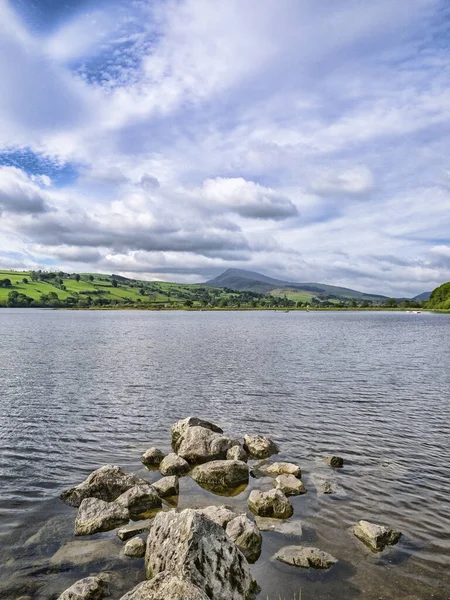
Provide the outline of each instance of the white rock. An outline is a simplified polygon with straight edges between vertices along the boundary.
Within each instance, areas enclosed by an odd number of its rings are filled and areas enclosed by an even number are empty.
[[[288,475],[284,474],[276,477],[274,481],[274,486],[278,489],[282,491],[286,496],[291,496],[303,494],[307,492],[306,488],[302,482],[302,481],[293,475]]]
[[[190,468],[189,464],[182,458],[178,456],[174,453],[170,453],[162,460],[160,464],[159,469],[162,475],[167,476],[171,476],[175,475],[179,476],[187,474],[189,472]]]
[[[334,565],[338,560],[331,555],[317,548],[312,547],[294,546],[288,546],[279,550],[273,558],[290,565],[306,568],[327,569]]]
[[[275,462],[268,465],[266,470],[269,474],[274,475],[281,475],[283,474],[292,475],[299,478],[301,477],[301,468],[293,463],[285,462]]]
[[[124,555],[129,557],[136,558],[141,558],[145,556],[146,546],[145,541],[138,537],[134,537],[127,542],[124,547]]]
[[[222,460],[217,460],[195,467],[191,474],[192,479],[197,482],[201,486],[214,492],[220,494],[237,488],[248,483],[249,475],[248,465],[242,461]]]
[[[178,477],[174,475],[175,476],[167,476],[162,478],[156,482],[152,484],[157,493],[160,498],[163,498],[177,496],[179,493],[179,482]]]
[[[107,531],[128,523],[129,519],[129,513],[128,509],[115,502],[107,502],[94,498],[86,498],[81,502],[75,522],[75,535],[89,535],[103,531]]]
[[[353,532],[355,536],[369,546],[373,551],[381,551],[388,545],[395,545],[399,540],[402,534],[398,531],[390,527],[369,522],[361,519],[353,528]]]
[[[137,485],[131,488],[118,497],[115,502],[128,509],[131,518],[136,518],[151,511],[161,509],[162,505],[161,500],[153,486],[149,484]]]
[[[272,489],[272,490],[265,492],[258,490],[252,490],[248,499],[248,504],[251,511],[255,514],[260,516],[284,519],[292,516],[293,512],[293,507],[283,492],[277,489]]]
[[[191,427],[199,426],[214,432],[219,433],[223,433],[222,429],[216,425],[210,422],[191,416],[177,422],[171,427],[172,445],[175,450],[177,449],[177,445],[178,441],[184,434],[187,429]]]
[[[227,507],[223,505],[219,506],[211,506],[204,508],[200,509],[196,509],[197,512],[205,516],[225,529],[227,525],[231,520],[235,519],[238,515],[233,511]]]
[[[186,460],[189,464],[194,465],[202,464],[210,461],[226,459],[228,450],[237,444],[235,439],[199,426],[195,426],[187,428],[183,435],[179,439],[177,443],[177,454]]]
[[[246,435],[244,438],[244,449],[251,457],[261,459],[269,458],[270,456],[279,452],[278,446],[269,438],[263,436],[257,435]]]

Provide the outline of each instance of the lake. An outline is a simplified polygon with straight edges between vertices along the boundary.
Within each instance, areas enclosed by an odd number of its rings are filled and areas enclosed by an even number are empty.
[[[292,498],[295,523],[302,522],[302,538],[265,531],[262,557],[251,568],[262,590],[259,598],[292,598],[300,593],[302,600],[450,599],[450,316],[393,312],[212,312],[60,311],[25,309],[0,309],[0,598],[55,598],[78,578],[103,569],[114,571],[112,597],[117,598],[143,578],[143,561],[126,558],[120,553],[121,544],[113,531],[74,542],[73,525],[76,511],[59,501],[59,492],[83,480],[94,468],[113,462],[154,481],[156,475],[147,471],[138,460],[143,451],[153,445],[169,450],[169,426],[190,414],[214,421],[230,434],[260,433],[274,438],[281,447],[279,458],[300,464],[308,494]],[[340,560],[329,572],[285,566],[270,559],[279,548],[296,542],[325,549]],[[361,518],[389,524],[404,532],[399,544],[380,554],[372,554],[348,529]],[[245,511],[249,490],[259,486],[257,479],[238,497],[224,499],[199,489],[189,478],[181,479],[180,507],[226,504]],[[318,482],[325,477],[332,477],[340,493],[325,496],[318,492]],[[345,457],[345,467],[337,471],[326,466],[322,458],[331,453]]]

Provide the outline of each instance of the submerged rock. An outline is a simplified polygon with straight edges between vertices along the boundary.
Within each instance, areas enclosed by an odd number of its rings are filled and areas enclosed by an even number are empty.
[[[307,492],[306,488],[302,482],[302,481],[293,475],[288,475],[284,474],[276,477],[274,481],[274,486],[278,489],[282,491],[286,496],[291,496],[303,494]]]
[[[195,511],[203,515],[219,525],[224,529],[226,528],[227,524],[238,516],[236,513],[226,506],[222,505],[223,506],[210,506],[205,508],[199,509]]]
[[[198,587],[188,580],[182,578],[167,571],[163,571],[151,580],[139,584],[132,590],[123,596],[120,600],[210,600],[210,598]]]
[[[161,462],[159,468],[160,472],[165,476],[171,476],[175,475],[180,476],[187,474],[189,472],[190,468],[189,464],[182,458],[178,456],[174,453],[169,453]]]
[[[216,425],[210,422],[191,416],[177,422],[171,427],[172,447],[177,450],[178,441],[184,434],[188,428],[193,427],[199,426],[205,429],[218,433],[223,433],[222,429]]]
[[[179,439],[177,443],[177,454],[192,465],[201,464],[215,460],[223,460],[227,458],[227,453],[229,449],[236,445],[236,440],[222,434],[214,432],[199,426],[188,427],[185,432]]]
[[[226,528],[226,534],[230,537],[247,559],[249,563],[253,563],[257,561],[261,553],[262,537],[256,525],[245,515],[239,515],[229,522]]]
[[[261,459],[269,458],[270,456],[279,452],[278,446],[269,438],[263,436],[257,435],[246,435],[244,438],[244,449],[250,456],[254,458]]]
[[[291,535],[301,537],[302,535],[302,525],[300,520],[283,520],[255,515],[255,521],[257,526],[260,531],[272,531],[280,533],[284,535]]]
[[[132,487],[141,484],[148,484],[148,482],[134,474],[124,472],[120,467],[113,465],[106,465],[91,473],[86,480],[75,487],[61,493],[60,498],[65,502],[71,506],[78,507],[85,498],[96,498],[110,502],[114,500],[119,496]]]
[[[276,462],[269,464],[266,468],[267,473],[274,475],[281,475],[285,474],[288,475],[292,475],[296,477],[301,478],[301,468],[293,463],[285,462]]]
[[[234,445],[227,451],[226,458],[228,460],[238,460],[243,462],[247,462],[248,460],[248,456],[247,452],[243,449],[241,445]]]
[[[55,565],[66,568],[69,565],[75,565],[78,567],[101,561],[103,563],[111,561],[111,557],[116,557],[118,546],[112,539],[84,539],[82,540],[75,540],[67,543],[61,546],[50,559],[50,564],[54,567]]]
[[[165,570],[198,587],[210,598],[217,600],[248,600],[255,597],[258,591],[258,587],[251,574],[247,562],[242,554],[220,526],[195,510],[187,509],[179,513],[172,511],[157,514],[147,539],[146,562],[146,573],[149,580]],[[171,596],[175,598],[184,596]]]
[[[399,540],[402,534],[398,531],[390,527],[369,522],[361,519],[353,528],[354,535],[375,551],[381,551],[388,545],[395,545]]]
[[[131,488],[118,497],[115,502],[128,509],[131,518],[137,518],[141,515],[153,510],[161,509],[162,505],[161,500],[153,486],[149,484],[137,485]]]
[[[336,456],[329,456],[325,457],[325,462],[330,466],[334,468],[342,468],[344,465],[344,460],[342,457]]]
[[[87,577],[76,582],[59,596],[58,600],[102,600],[105,596],[109,595],[109,586],[107,576],[98,575],[100,576],[95,576]]]
[[[117,535],[121,541],[126,541],[142,533],[147,532],[150,528],[152,522],[153,521],[150,520],[136,524],[128,525],[122,528],[117,531]]]
[[[136,558],[141,558],[145,556],[146,545],[144,541],[138,537],[134,537],[127,542],[124,547],[124,555],[129,557]]]
[[[143,464],[148,467],[158,467],[161,462],[165,456],[165,455],[161,450],[154,447],[151,447],[142,455],[140,459]]]
[[[108,531],[129,522],[129,513],[128,509],[115,502],[107,502],[94,498],[86,498],[81,502],[75,522],[75,536],[88,535],[103,531]]]
[[[252,490],[248,499],[248,504],[250,509],[254,514],[265,517],[284,519],[291,517],[293,513],[293,507],[283,492],[277,489],[272,489],[272,490],[265,492],[258,490]]]
[[[167,476],[162,478],[156,482],[152,484],[157,493],[160,498],[164,498],[176,496],[179,494],[179,481],[177,476],[173,475],[174,476]]]
[[[239,488],[237,487],[248,484],[249,474],[248,465],[242,461],[218,460],[195,467],[191,474],[192,479],[202,486],[217,493],[226,492],[231,489]]]
[[[274,558],[284,563],[294,566],[306,568],[327,569],[334,565],[337,561],[332,555],[317,548],[312,547],[294,546],[287,546],[278,551],[275,555]]]

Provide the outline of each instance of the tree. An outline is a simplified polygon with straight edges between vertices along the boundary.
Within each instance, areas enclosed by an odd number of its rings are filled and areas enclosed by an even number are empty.
[[[78,283],[79,282],[81,278],[79,274],[77,274],[75,275],[75,279]]]
[[[19,293],[16,291],[12,291],[8,293],[7,301],[7,305],[11,307],[26,307],[30,305],[33,299],[23,294]]]
[[[397,307],[397,303],[395,299],[391,298],[390,298],[386,301],[385,306],[389,308],[393,308]]]
[[[90,282],[94,281],[94,277],[93,275],[89,275],[88,279],[90,280],[88,281],[92,281]]]
[[[193,305],[193,301],[189,299],[187,299],[184,304],[186,307],[191,308]]]
[[[28,284],[28,279],[27,278],[23,278],[22,281],[24,284]]]
[[[112,287],[117,288],[118,286],[117,280],[116,279],[112,279]]]

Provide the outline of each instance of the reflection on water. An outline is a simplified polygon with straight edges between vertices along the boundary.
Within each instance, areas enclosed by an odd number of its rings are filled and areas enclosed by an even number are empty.
[[[302,521],[302,537],[275,531],[265,531],[261,558],[251,567],[262,589],[261,598],[302,593],[302,599],[394,598],[398,600],[449,599],[450,525],[450,424],[450,319],[444,315],[389,313],[288,313],[260,312],[228,313],[74,312],[1,309],[0,315],[0,556],[2,567],[0,597],[12,599],[28,595],[34,600],[55,597],[77,578],[102,569],[113,570],[113,599],[143,578],[143,561],[124,558],[115,532],[94,535],[88,540],[75,540],[73,533],[75,510],[58,501],[58,492],[84,479],[89,472],[105,463],[119,464],[154,482],[159,474],[145,470],[138,458],[151,444],[169,450],[168,427],[176,420],[192,414],[216,421],[230,434],[261,433],[274,437],[282,449],[278,459],[299,462],[308,494],[291,498],[295,510],[293,519]],[[325,573],[296,568],[270,560],[278,549],[299,542],[316,546],[339,558],[339,563]],[[271,480],[251,478],[249,486],[235,496],[222,498],[204,491],[187,476],[180,480],[179,508],[224,503],[243,511],[251,488],[270,489]],[[381,554],[372,554],[348,530],[360,518],[391,524],[405,534],[397,546]],[[323,455],[340,454],[347,460],[344,469],[333,471],[322,462]],[[320,482],[332,476],[337,495],[320,493]]]

